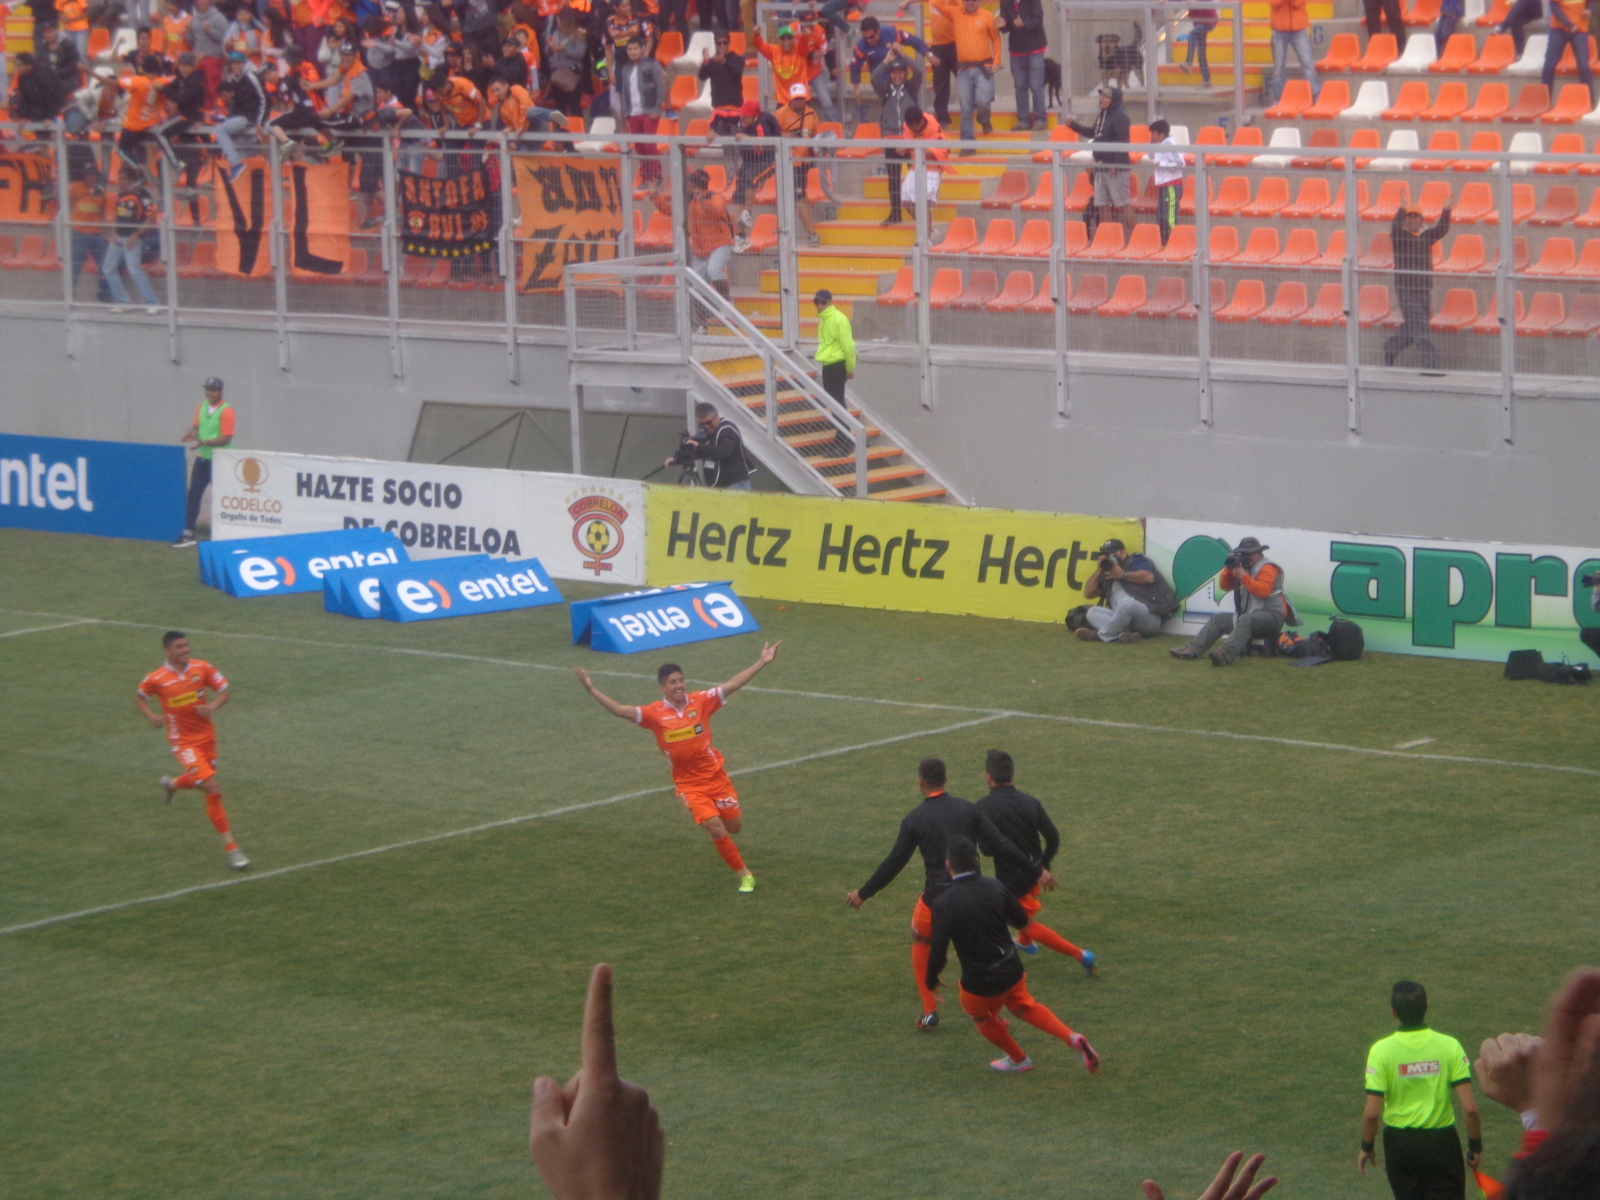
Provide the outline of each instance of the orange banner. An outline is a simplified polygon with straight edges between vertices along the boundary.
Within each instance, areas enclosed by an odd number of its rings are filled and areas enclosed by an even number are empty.
[[[0,221],[13,222],[41,223],[53,220],[56,210],[55,203],[49,196],[54,184],[55,163],[53,157],[42,154],[0,155]]]
[[[319,275],[339,275],[349,271],[351,255],[349,167],[341,160],[320,164],[292,164],[285,171],[285,225],[291,271]]]
[[[514,156],[513,163],[519,215],[515,233],[520,240],[521,291],[561,288],[565,265],[615,259],[623,220],[619,158],[582,158],[569,154]]]
[[[245,170],[236,181],[230,182],[227,169],[219,167],[215,172],[214,214],[217,267],[233,276],[258,277],[271,273],[269,235],[272,216],[272,193],[269,164],[265,158],[257,156],[245,160]]]

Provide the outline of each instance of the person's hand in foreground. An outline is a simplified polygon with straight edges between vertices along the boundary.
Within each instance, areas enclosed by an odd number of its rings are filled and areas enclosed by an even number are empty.
[[[1257,1200],[1278,1183],[1276,1176],[1269,1176],[1252,1186],[1256,1174],[1264,1162],[1265,1155],[1258,1153],[1245,1162],[1243,1153],[1235,1151],[1228,1156],[1212,1183],[1198,1200]],[[1145,1180],[1142,1185],[1145,1200],[1165,1200],[1163,1190],[1153,1180]]]
[[[1505,1033],[1495,1038],[1483,1040],[1480,1050],[1480,1057],[1474,1065],[1474,1071],[1486,1097],[1520,1114],[1532,1108],[1532,1085],[1533,1059],[1542,1042],[1541,1038],[1525,1033]]]
[[[1538,1112],[1537,1128],[1553,1132],[1562,1129],[1568,1114],[1600,1066],[1600,969],[1581,968],[1571,974],[1553,1000],[1541,1043],[1531,1060],[1529,1105]]]
[[[657,1113],[643,1088],[619,1078],[616,1065],[610,966],[596,965],[590,979],[583,1022],[581,1070],[562,1088],[550,1077],[541,1076],[534,1081],[530,1120],[529,1152],[555,1200],[656,1200],[660,1196],[664,1155],[664,1139]]]

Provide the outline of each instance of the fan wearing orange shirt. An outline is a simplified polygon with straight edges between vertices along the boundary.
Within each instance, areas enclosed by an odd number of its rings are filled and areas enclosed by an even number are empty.
[[[212,715],[230,700],[228,681],[212,664],[192,658],[188,639],[181,631],[168,631],[163,637],[164,663],[139,683],[134,700],[138,709],[153,725],[164,729],[175,754],[184,770],[180,776],[160,778],[166,803],[171,806],[176,791],[197,788],[204,793],[208,817],[219,834],[230,866],[242,870],[250,864],[232,835],[217,776],[217,752]],[[160,716],[149,708],[151,700],[159,702]],[[208,689],[213,697],[206,701]]]
[[[582,667],[573,672],[587,691],[607,711],[653,732],[661,752],[667,757],[678,795],[694,821],[707,832],[721,857],[740,877],[739,892],[748,893],[755,889],[755,877],[747,867],[732,837],[743,827],[738,796],[724,766],[723,756],[711,744],[710,717],[724,706],[729,696],[744,686],[775,659],[779,643],[765,644],[756,662],[719,687],[688,693],[681,667],[670,662],[658,668],[658,683],[663,700],[644,706],[623,705],[600,692]]]
[[[123,76],[121,83],[128,97],[121,130],[117,140],[118,154],[131,166],[141,171],[148,171],[146,160],[149,146],[158,146],[153,129],[167,114],[162,90],[172,82],[172,77],[161,76],[162,60],[158,55],[148,54],[139,63],[139,74]]]

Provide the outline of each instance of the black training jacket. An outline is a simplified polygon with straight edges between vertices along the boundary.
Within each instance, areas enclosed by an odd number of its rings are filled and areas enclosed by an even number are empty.
[[[1000,881],[975,873],[956,877],[932,906],[933,918],[930,952],[925,983],[930,989],[936,986],[947,959],[947,947],[953,942],[961,967],[961,987],[977,996],[996,996],[1010,989],[1025,976],[1010,929],[1024,927],[1029,919],[1017,900]]]
[[[959,836],[970,840],[984,853],[999,860],[1003,857],[1014,869],[1025,869],[1029,860],[970,802],[942,792],[927,798],[903,818],[894,847],[872,876],[858,891],[862,899],[869,899],[893,881],[910,860],[914,851],[920,851],[925,866],[924,901],[930,905],[949,885],[950,879],[945,863],[949,842]]]
[[[1059,848],[1061,836],[1040,801],[1008,784],[997,786],[976,803],[979,811],[989,818],[1004,837],[1031,859],[1026,869],[996,860],[995,875],[1016,897],[1024,896],[1035,886],[1043,869],[1050,866]]]

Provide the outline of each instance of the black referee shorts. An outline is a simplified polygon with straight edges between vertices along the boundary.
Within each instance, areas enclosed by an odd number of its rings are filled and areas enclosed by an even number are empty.
[[[1461,1144],[1455,1126],[1434,1129],[1383,1127],[1383,1148],[1386,1172],[1395,1200],[1464,1200],[1466,1180]]]

